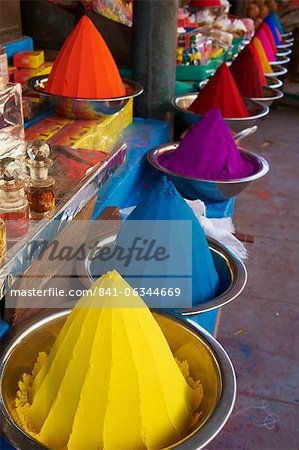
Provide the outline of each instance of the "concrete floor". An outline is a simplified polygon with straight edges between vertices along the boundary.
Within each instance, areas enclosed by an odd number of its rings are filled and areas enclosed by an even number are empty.
[[[270,173],[263,179],[253,184],[238,197],[234,220],[237,232],[253,235],[255,240],[253,244],[246,244],[251,256],[246,263],[249,276],[248,284],[245,291],[237,301],[222,310],[218,334],[218,338],[228,352],[235,366],[238,382],[238,394],[235,409],[229,421],[219,436],[208,446],[208,450],[297,450],[299,446],[299,283],[298,275],[299,259],[299,236],[298,232],[299,212],[299,108],[290,107],[279,105],[267,118],[259,122],[259,130],[246,143],[247,147],[264,156],[270,164]]]

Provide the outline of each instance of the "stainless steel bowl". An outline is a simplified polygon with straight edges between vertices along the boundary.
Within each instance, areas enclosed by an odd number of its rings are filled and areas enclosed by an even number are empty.
[[[281,99],[283,96],[284,95],[283,92],[278,89],[269,87],[270,86],[263,86],[263,93],[264,97],[262,98],[252,98],[252,99],[260,102],[270,107],[272,105],[273,101]]]
[[[281,65],[282,66],[288,64],[290,62],[290,58],[289,57],[284,55],[285,56],[277,56],[276,54],[276,61],[272,62],[270,62],[270,65],[273,66]]]
[[[285,41],[282,43],[277,45],[276,47],[278,51],[283,50],[290,48],[294,45],[294,42],[293,41],[289,42]]]
[[[217,273],[219,278],[220,286],[220,291],[218,295],[211,300],[188,309],[176,309],[177,315],[190,316],[196,315],[219,308],[229,303],[237,298],[244,289],[247,282],[247,270],[242,260],[232,251],[226,246],[211,238],[207,238],[209,246]],[[101,269],[97,265],[97,260],[96,256],[100,248],[104,246],[113,246],[117,237],[117,233],[112,232],[103,237],[95,238],[96,246],[92,245],[87,245],[87,247],[92,249],[83,261],[76,261],[76,274],[82,283],[88,290],[101,274]]]
[[[269,86],[264,86],[263,89],[264,96],[260,98],[252,98],[250,99],[261,103],[270,107],[272,105],[273,101],[279,99],[283,97],[283,92],[282,92],[275,87],[271,86],[267,85]],[[275,78],[269,78],[269,80],[275,80],[277,85],[282,86],[283,82]],[[208,79],[203,81],[199,83],[199,88],[201,89],[203,88],[206,83],[207,85]]]
[[[292,53],[292,49],[287,49],[283,50],[280,50],[280,51],[276,53],[276,57],[288,56]]]
[[[255,125],[258,119],[265,117],[269,112],[268,106],[262,104],[256,101],[252,100],[248,98],[243,98],[250,115],[249,117],[241,118],[224,118],[225,121],[231,129],[237,132]],[[192,112],[188,110],[189,107],[199,94],[197,93],[190,93],[174,97],[172,100],[172,104],[175,110],[180,114],[183,119],[188,125],[192,125],[196,123],[201,120],[203,116]]]
[[[273,77],[268,77],[267,75],[266,79],[268,88],[277,89],[283,86],[283,81],[280,80],[280,79]]]
[[[40,97],[48,101],[50,105],[54,107],[57,114],[74,119],[93,120],[103,116],[108,116],[114,114],[122,109],[130,99],[139,95],[143,92],[143,88],[139,83],[124,78],[123,81],[126,91],[126,95],[124,96],[107,99],[90,99],[74,98],[50,94],[44,91],[48,79],[48,75],[43,75],[31,78],[27,82],[28,88],[34,92],[39,94]]]
[[[206,202],[221,202],[235,196],[241,192],[252,182],[264,176],[269,170],[269,166],[266,160],[260,156],[242,148],[240,150],[244,156],[253,160],[259,168],[255,174],[245,178],[228,181],[217,180],[213,181],[182,176],[165,168],[160,164],[158,159],[161,154],[168,152],[175,151],[179,143],[175,143],[173,144],[165,144],[155,148],[147,154],[147,159],[152,166],[167,176],[167,178],[173,182],[177,189],[183,197],[191,200],[200,199]]]
[[[281,34],[281,37],[284,38],[290,38],[294,35],[293,34],[292,32],[288,32]]]
[[[153,313],[165,336],[173,353],[177,355],[179,359],[188,361],[190,368],[191,376],[201,381],[204,391],[204,398],[200,406],[202,413],[198,421],[188,436],[167,449],[174,448],[181,450],[201,450],[216,437],[227,421],[233,409],[236,396],[236,378],[233,366],[227,354],[221,345],[205,330],[188,319],[182,319],[165,314]],[[0,432],[9,443],[18,449],[45,450],[43,446],[29,436],[17,425],[13,415],[14,400],[18,389],[17,383],[24,372],[30,372],[39,352],[44,351],[49,352],[69,313],[68,310],[37,315],[21,325],[12,329],[1,346],[2,351],[0,361]]]
[[[294,37],[290,36],[286,37],[285,36],[280,44],[281,45],[292,43],[294,43],[295,39]]]
[[[288,71],[288,69],[282,66],[278,65],[271,67],[273,71],[272,73],[265,73],[265,76],[270,77],[276,77],[285,75]]]

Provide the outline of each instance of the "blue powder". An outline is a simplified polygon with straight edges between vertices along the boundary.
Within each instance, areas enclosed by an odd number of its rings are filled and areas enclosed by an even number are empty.
[[[281,43],[276,30],[276,26],[272,19],[268,16],[265,20],[266,23],[269,27],[274,38],[275,42],[276,45],[280,45]]]
[[[128,233],[128,227],[124,227],[131,221],[190,221],[192,232],[192,306],[209,301],[216,297],[219,291],[219,281],[218,276],[208,244],[206,237],[201,227],[192,210],[178,192],[172,183],[164,176],[147,196],[132,212],[124,223],[117,239],[118,244],[127,237],[124,228]],[[170,249],[174,246],[179,245],[183,245],[184,240],[184,236],[182,232],[182,222],[173,222],[168,237],[168,245]],[[180,263],[183,271],[185,265],[189,264],[191,255],[184,254]],[[147,266],[144,266],[145,274]],[[130,283],[130,279],[126,280]]]
[[[273,11],[271,11],[267,17],[268,18],[270,18],[273,22],[274,24],[277,28],[280,34],[283,34],[284,32],[284,30],[277,14]]]

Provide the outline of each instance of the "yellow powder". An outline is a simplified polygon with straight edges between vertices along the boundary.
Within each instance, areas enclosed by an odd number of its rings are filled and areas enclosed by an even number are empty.
[[[101,277],[92,288],[95,293],[102,289],[120,293],[130,289],[131,296],[120,295],[116,297],[94,295],[82,297],[67,319],[49,355],[40,354],[31,375],[24,374],[20,382],[16,402],[18,421],[23,429],[43,444],[53,449],[81,450],[86,447],[90,450],[141,449],[162,449],[182,439],[197,420],[199,415],[198,408],[203,396],[202,387],[199,381],[194,381],[190,376],[188,363],[176,361],[160,328],[153,316],[140,297],[134,295],[132,289],[118,273],[114,271]]]
[[[254,37],[252,41],[260,57],[261,62],[262,64],[263,72],[266,73],[273,73],[273,71],[270,64],[264,49],[262,43],[259,38],[255,37]]]

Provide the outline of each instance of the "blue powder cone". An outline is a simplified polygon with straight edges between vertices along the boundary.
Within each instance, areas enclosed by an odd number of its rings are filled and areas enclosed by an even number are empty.
[[[265,22],[269,27],[273,36],[274,40],[276,45],[280,45],[280,43],[281,43],[277,33],[276,26],[271,17],[267,16],[268,17],[264,20]]]
[[[153,235],[159,240],[162,233],[162,241],[171,252],[175,249],[178,253],[175,263],[170,261],[165,275],[165,265],[150,266],[146,262],[142,267],[142,271],[145,277],[153,276],[152,285],[156,285],[157,269],[162,277],[161,283],[165,282],[167,286],[175,285],[177,279],[174,274],[181,275],[183,279],[189,266],[189,279],[185,286],[186,294],[192,296],[192,306],[209,301],[217,296],[219,289],[219,280],[205,234],[202,229],[192,210],[178,192],[172,183],[164,176],[147,196],[133,211],[121,227],[116,243],[120,245],[132,240],[133,236],[138,235],[150,240]],[[159,306],[169,308],[175,299],[166,297]],[[160,221],[167,221],[167,233],[159,231]],[[130,281],[130,277],[125,276],[128,282],[137,288],[139,285],[136,279]],[[116,268],[122,274],[124,270],[117,261]],[[131,221],[136,221],[137,226],[132,229],[134,225]],[[188,249],[187,241],[190,245]],[[181,305],[175,307],[185,307]]]
[[[273,11],[271,11],[267,17],[267,18],[269,17],[273,22],[277,28],[280,34],[283,34],[284,32],[284,30],[281,23],[279,18],[277,14]]]

